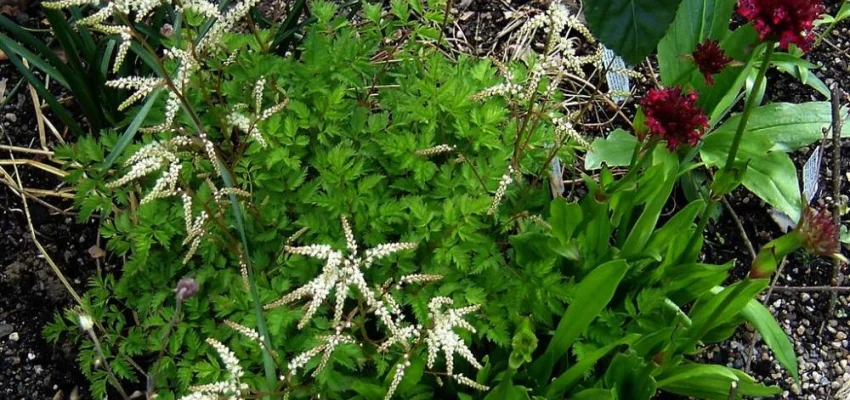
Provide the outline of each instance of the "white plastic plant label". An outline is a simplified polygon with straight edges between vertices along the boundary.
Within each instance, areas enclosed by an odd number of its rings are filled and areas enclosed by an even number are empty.
[[[803,186],[803,191],[806,202],[810,204],[815,197],[819,188],[821,162],[822,156],[822,149],[819,145],[813,152],[802,168]]]
[[[618,71],[626,69],[625,61],[611,50],[605,47],[602,54],[603,61],[603,65],[607,67],[606,79],[611,92],[617,92],[626,93],[630,92],[630,82],[629,77]],[[627,97],[619,96],[612,96],[612,100],[618,103],[624,101]]]

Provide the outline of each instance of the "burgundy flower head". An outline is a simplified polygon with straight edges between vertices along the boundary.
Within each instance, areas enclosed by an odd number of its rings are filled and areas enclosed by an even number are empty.
[[[721,72],[727,65],[733,61],[732,57],[728,57],[720,47],[718,41],[708,40],[703,43],[698,45],[696,49],[692,54],[694,61],[705,78],[707,85],[714,85],[712,75]]]
[[[825,9],[821,0],[739,0],[738,13],[748,20],[753,21],[755,27],[759,34],[761,40],[778,40],[781,48],[786,49],[792,42],[804,51],[808,51],[813,41],[811,35],[813,23]]]
[[[797,228],[801,235],[804,248],[811,253],[819,255],[832,255],[839,249],[838,238],[839,227],[834,224],[831,213],[824,209],[820,210],[809,207],[806,207]]]
[[[699,141],[708,125],[708,117],[696,106],[697,94],[693,92],[684,93],[680,87],[659,89],[651,89],[641,102],[647,125],[651,133],[658,136],[667,141],[668,148],[672,151],[684,144],[696,145]]]

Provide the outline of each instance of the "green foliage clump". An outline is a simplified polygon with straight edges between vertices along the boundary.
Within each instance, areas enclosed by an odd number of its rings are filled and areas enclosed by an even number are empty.
[[[505,238],[515,231],[542,231],[532,217],[546,211],[550,190],[546,181],[536,178],[555,153],[566,160],[572,155],[564,137],[555,149],[542,145],[555,139],[550,115],[533,115],[534,125],[520,129],[524,110],[515,102],[497,98],[473,99],[473,95],[502,81],[493,63],[464,56],[454,59],[419,41],[437,38],[433,27],[405,21],[408,11],[394,10],[399,18],[378,18],[379,9],[366,7],[369,22],[359,28],[336,16],[330,4],[316,3],[314,11],[319,21],[309,29],[294,57],[282,57],[262,51],[263,30],[256,35],[227,34],[223,43],[227,50],[190,78],[186,99],[197,114],[224,165],[249,195],[240,206],[249,252],[248,261],[232,227],[238,224],[227,203],[216,197],[225,183],[217,183],[216,170],[204,152],[180,151],[180,188],[192,196],[191,215],[207,212],[211,217],[195,256],[183,264],[187,248],[183,205],[176,196],[139,203],[139,193],[149,192],[157,179],[142,178],[136,186],[111,187],[117,176],[105,162],[122,140],[112,132],[57,151],[57,155],[77,164],[69,176],[78,188],[77,203],[85,220],[95,213],[106,215],[101,230],[110,252],[123,259],[120,277],[95,282],[85,297],[94,319],[103,323],[112,334],[100,338],[116,360],[148,359],[140,370],[113,363],[119,379],[143,383],[143,372],[157,376],[156,387],[182,392],[192,383],[221,379],[220,366],[203,342],[207,336],[227,342],[240,359],[261,359],[261,349],[222,325],[224,319],[254,327],[253,301],[239,267],[244,263],[254,270],[261,303],[267,304],[311,280],[321,269],[312,259],[284,255],[287,238],[306,228],[299,242],[343,245],[339,218],[347,215],[364,249],[388,242],[417,242],[415,253],[379,262],[367,271],[374,284],[416,273],[443,275],[442,281],[402,295],[398,300],[420,320],[428,320],[428,299],[437,295],[452,298],[457,305],[482,304],[474,324],[480,337],[473,349],[509,348],[513,329],[528,316],[537,327],[554,326],[554,316],[562,313],[571,285],[553,261],[519,254]],[[302,392],[349,399],[348,382],[359,380],[378,386],[399,354],[384,357],[341,346],[313,385]],[[328,319],[317,318],[302,331],[294,327],[304,311],[285,306],[265,313],[271,344],[286,359],[315,345],[315,338],[330,328]],[[253,89],[260,78],[267,82],[260,98],[262,105],[288,102],[285,110],[257,123],[266,147],[229,124],[233,111],[248,114],[256,100]],[[196,279],[202,290],[183,304],[180,322],[171,332],[169,325],[175,313],[173,286],[185,275]],[[502,201],[491,215],[494,197],[509,169],[521,131],[525,146],[516,178],[526,181],[521,187],[507,187]],[[174,133],[151,133],[125,149],[119,163],[146,145],[176,137]],[[92,353],[84,350],[81,360],[95,384],[93,395],[103,395],[107,376],[91,369]],[[435,381],[433,376],[425,381],[406,377],[398,394],[426,393]],[[74,330],[60,318],[49,330],[51,339]],[[146,118],[154,124],[165,115],[163,105],[157,104]],[[249,368],[247,382],[259,383],[263,378]],[[513,72],[522,79],[529,70],[517,64]],[[546,80],[534,89],[546,93]],[[172,61],[165,61],[165,69],[178,68]],[[177,124],[192,125],[186,115]],[[432,151],[443,144],[451,151]],[[132,310],[132,321],[121,310]]]
[[[593,99],[577,111],[561,107],[565,68],[597,63],[595,55],[578,64],[572,38],[561,37],[556,28],[576,28],[589,39],[579,20],[556,4],[542,17],[549,32],[544,53],[509,65],[446,52],[439,46],[442,3],[394,0],[388,9],[363,3],[362,21],[351,22],[331,3],[313,2],[310,11],[314,19],[291,56],[273,54],[277,36],[260,28],[240,35],[222,27],[246,2],[221,15],[187,2],[173,36],[162,43],[166,56],[147,54],[159,76],[123,82],[145,99],[122,136],[110,131],[56,151],[67,163],[83,220],[99,213],[108,250],[122,261],[120,271],[93,278],[82,309],[58,317],[45,333],[53,341],[66,334],[81,345],[80,360],[96,398],[107,394],[107,383],[137,388],[166,399],[214,391],[191,385],[223,381],[228,396],[328,398],[649,399],[659,390],[711,400],[772,395],[780,389],[760,384],[743,371],[694,361],[703,344],[727,340],[744,320],[759,330],[783,367],[797,377],[793,347],[768,310],[754,300],[769,282],[756,275],[723,287],[733,263],[711,265],[699,262],[704,229],[720,198],[741,184],[793,215],[796,177],[784,186],[768,184],[788,175],[787,154],[773,150],[805,144],[809,136],[790,138],[770,128],[778,119],[811,128],[820,124],[817,111],[796,119],[794,110],[822,111],[822,104],[756,107],[755,96],[748,96],[744,115],[726,118],[752,71],[762,83],[773,47],[757,46],[751,26],[729,31],[726,23],[696,36],[663,37],[670,19],[676,28],[685,22],[667,7],[655,7],[665,20],[639,48],[652,49],[660,39],[661,79],[687,84],[653,100],[657,104],[672,99],[707,114],[687,117],[698,132],[663,132],[684,137],[707,131],[703,141],[680,152],[659,146],[664,113],[637,113],[631,133],[619,129],[591,144],[585,162],[598,175],[581,174],[586,192],[571,201],[563,198],[561,171],[550,173],[555,157],[571,166],[584,142],[573,127],[594,104]],[[728,39],[739,62],[718,75],[716,92],[699,100],[684,93],[693,88],[708,94],[703,75],[681,57],[706,39]],[[98,348],[71,324],[81,311],[93,317],[110,370],[97,369]],[[186,299],[173,287],[188,276],[201,288]],[[687,203],[672,214],[666,212],[680,186]],[[787,167],[764,179],[758,175],[770,161]],[[728,2],[718,6],[721,23],[732,12]],[[711,185],[703,169],[722,166]],[[629,167],[618,179],[612,170],[616,165]],[[135,137],[139,125],[158,127]],[[749,124],[763,136],[743,135]],[[685,14],[699,4],[686,0]]]

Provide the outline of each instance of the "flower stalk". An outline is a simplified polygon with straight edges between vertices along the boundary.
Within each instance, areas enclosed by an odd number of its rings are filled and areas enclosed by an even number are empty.
[[[79,322],[81,327],[88,335],[92,341],[95,349],[98,355],[98,359],[102,364],[107,374],[108,378],[124,400],[129,400],[130,398],[121,386],[120,382],[114,374],[102,348],[98,337],[93,328],[94,324],[92,318],[87,315],[79,315]]]
[[[751,94],[745,101],[744,109],[741,115],[737,129],[730,148],[724,170],[730,173],[733,169],[737,154],[739,150],[740,144],[750,116],[756,104],[756,96]],[[763,84],[775,46],[774,42],[770,41],[765,43],[766,48],[762,58],[761,65],[753,87],[755,91]]]

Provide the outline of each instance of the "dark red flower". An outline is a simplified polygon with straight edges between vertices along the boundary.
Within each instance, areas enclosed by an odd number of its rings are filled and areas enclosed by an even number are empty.
[[[786,49],[792,42],[804,51],[808,51],[813,41],[811,36],[813,23],[825,9],[821,0],[739,0],[738,13],[748,20],[753,21],[755,27],[759,33],[761,39],[778,40],[781,48]]]
[[[810,207],[806,207],[797,228],[800,233],[802,238],[803,246],[808,252],[819,255],[832,255],[839,249],[838,238],[839,227],[834,222],[831,213],[824,209],[818,210]]]
[[[646,123],[651,133],[658,136],[667,141],[668,149],[673,150],[684,144],[696,145],[708,126],[708,117],[696,106],[697,94],[693,92],[684,93],[680,87],[660,89],[651,89],[643,99],[641,105],[646,119]]]
[[[721,72],[727,65],[733,61],[732,57],[728,57],[720,47],[718,41],[708,40],[703,43],[698,45],[696,50],[692,54],[694,61],[705,78],[707,85],[714,85],[712,75]]]

